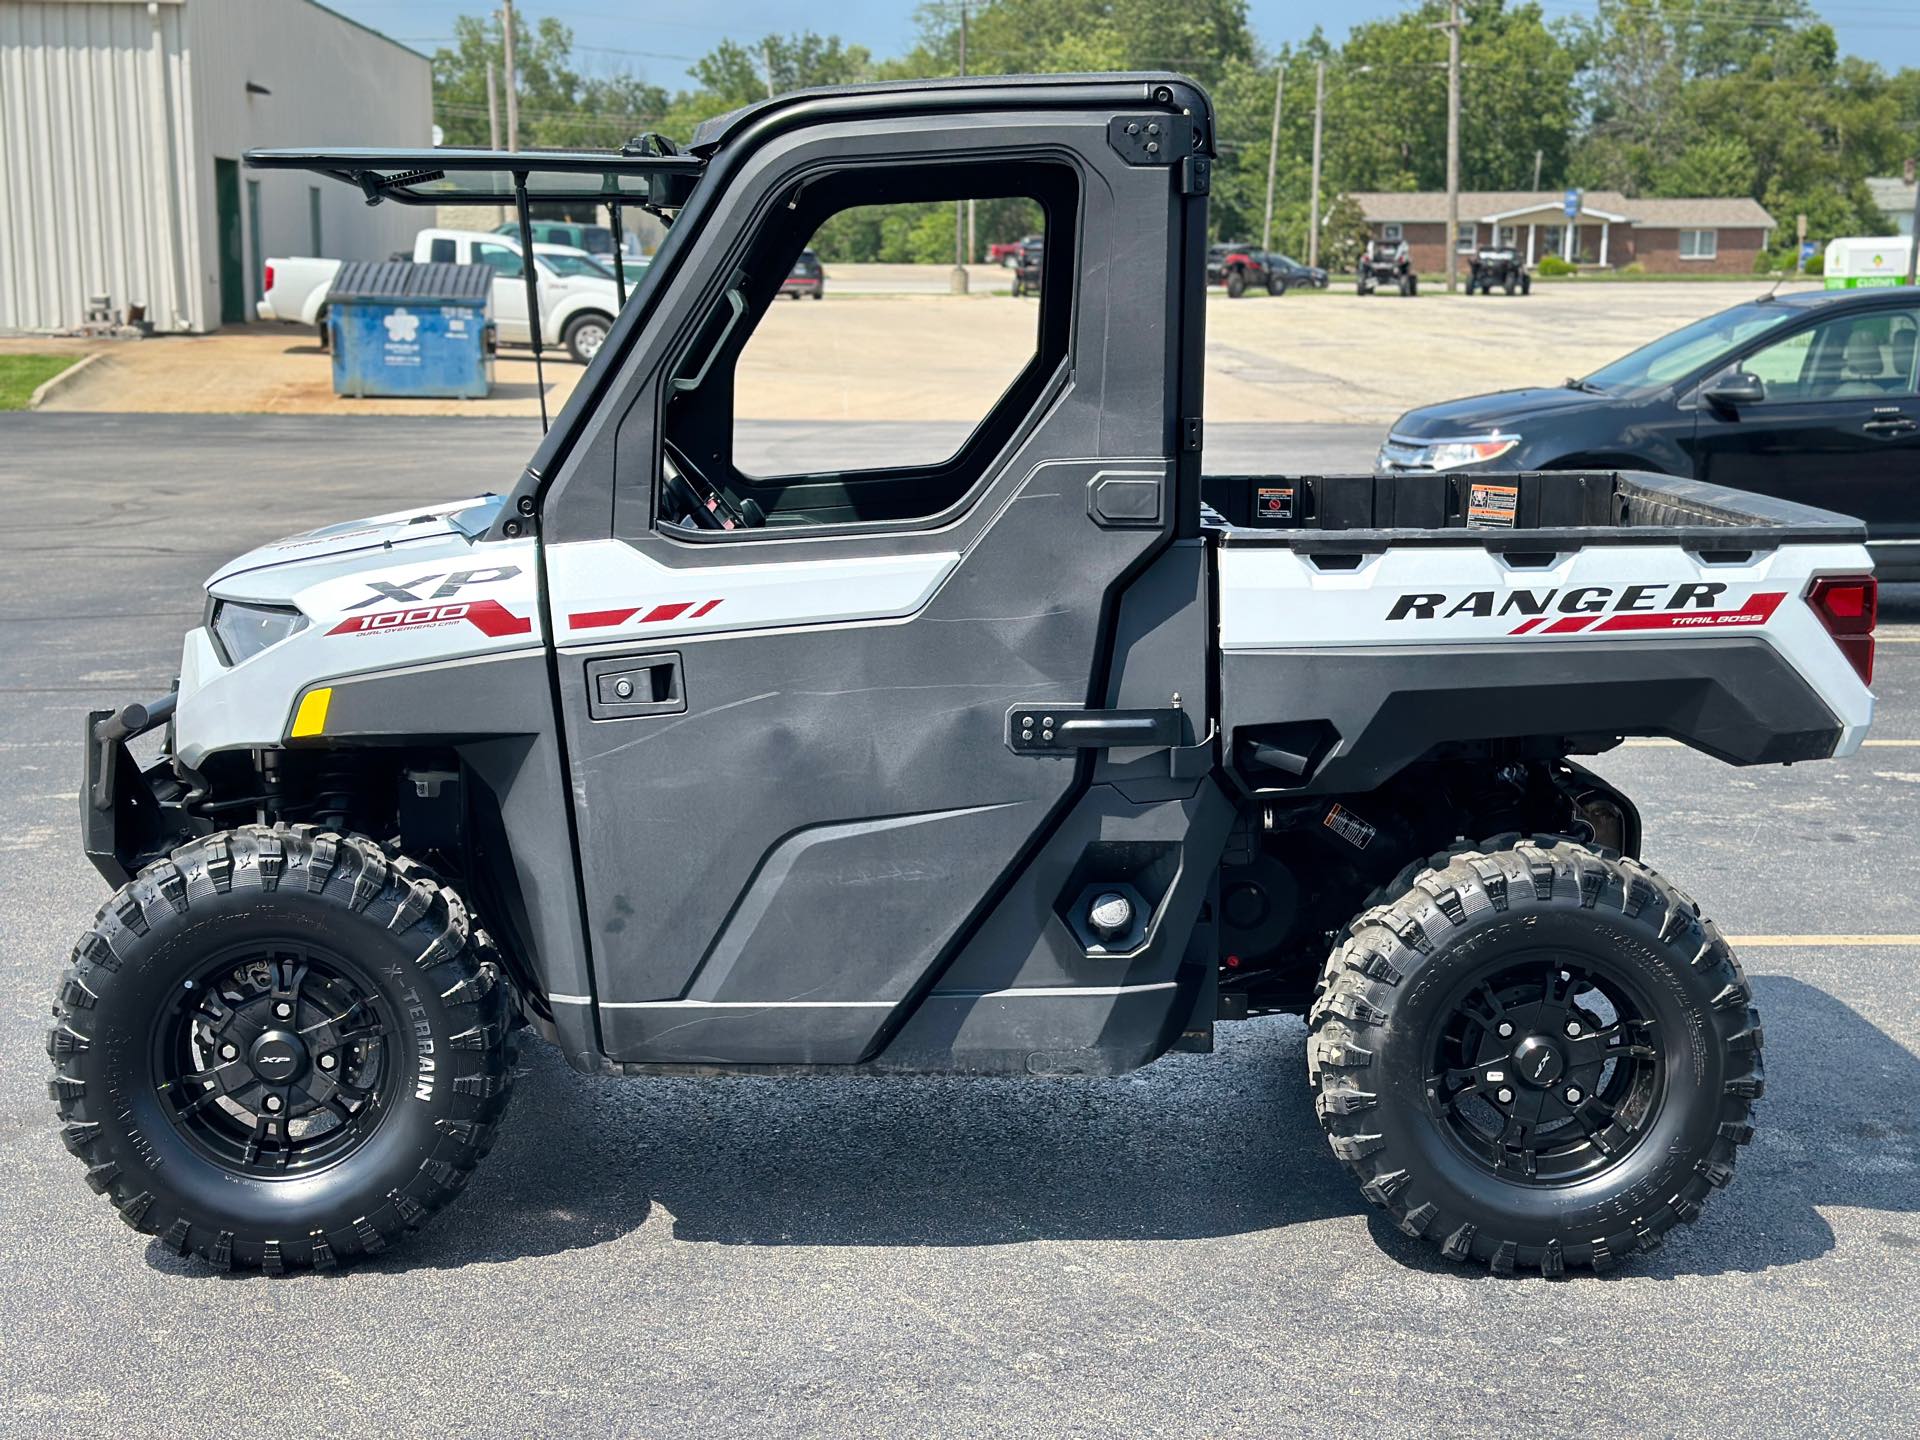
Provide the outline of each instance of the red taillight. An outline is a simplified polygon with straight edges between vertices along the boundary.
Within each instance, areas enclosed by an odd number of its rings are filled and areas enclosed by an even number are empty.
[[[1840,650],[1866,684],[1871,684],[1874,658],[1874,629],[1877,617],[1877,580],[1873,577],[1855,575],[1817,578],[1808,591],[1807,600]]]
[[[264,266],[264,290],[269,291],[273,289],[275,281],[274,268],[270,263]]]

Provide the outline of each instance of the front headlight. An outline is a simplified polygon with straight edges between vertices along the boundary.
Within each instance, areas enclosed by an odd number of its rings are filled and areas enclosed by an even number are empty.
[[[308,619],[296,608],[259,605],[215,599],[209,626],[217,648],[228,665],[237,665],[305,628]]]
[[[1426,441],[1391,436],[1381,447],[1377,459],[1377,468],[1382,471],[1405,470],[1443,471],[1461,467],[1489,463],[1508,453],[1520,443],[1521,436],[1495,432],[1489,435]]]

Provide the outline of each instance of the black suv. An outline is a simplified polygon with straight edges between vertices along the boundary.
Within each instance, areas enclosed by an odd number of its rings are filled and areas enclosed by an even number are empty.
[[[1382,471],[1601,469],[1652,470],[1828,508],[1863,519],[1881,579],[1920,578],[1920,292],[1896,288],[1845,292],[1803,292],[1754,300],[1698,321],[1564,386],[1498,392],[1420,408],[1401,416],[1378,453]]]
[[[797,299],[808,297],[817,300],[824,298],[824,272],[818,256],[812,249],[804,249],[800,253],[780,288],[780,294]]]

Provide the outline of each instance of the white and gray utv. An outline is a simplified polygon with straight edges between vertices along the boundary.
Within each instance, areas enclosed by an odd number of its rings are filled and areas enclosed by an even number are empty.
[[[324,528],[243,556],[214,575],[171,694],[87,718],[84,849],[115,888],[59,981],[52,1094],[87,1179],[137,1228],[220,1266],[297,1269],[378,1252],[446,1205],[470,1179],[506,1109],[524,1026],[593,1073],[936,1073],[1106,1076],[1211,1044],[1216,1022],[1287,1010],[1308,1015],[1307,1071],[1335,1156],[1407,1232],[1495,1271],[1599,1268],[1651,1247],[1728,1181],[1762,1087],[1761,1030],[1735,956],[1694,902],[1643,862],[1634,804],[1573,760],[1637,735],[1669,736],[1736,764],[1785,764],[1852,752],[1869,726],[1874,584],[1857,522],[1684,480],[1606,473],[1202,477],[1201,394],[1212,110],[1191,82],[1155,76],[984,79],[791,94],[705,124],[684,153],[650,136],[618,153],[268,152],[251,164],[315,169],[390,203],[617,201],[670,217],[669,237],[544,443],[500,494]],[[770,476],[733,448],[738,358],[818,227],[852,206],[1021,197],[1045,220],[1033,356],[953,454],[934,462]]]

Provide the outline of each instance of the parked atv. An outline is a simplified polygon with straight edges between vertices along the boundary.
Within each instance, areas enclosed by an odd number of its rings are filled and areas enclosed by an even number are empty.
[[[1418,276],[1412,265],[1409,248],[1405,241],[1390,241],[1368,239],[1357,261],[1357,294],[1364,297],[1384,288],[1395,288],[1402,297],[1416,296],[1418,292]]]
[[[587,1073],[1107,1076],[1213,1043],[1217,1023],[1281,1011],[1306,1016],[1305,1071],[1334,1157],[1399,1228],[1463,1263],[1555,1275],[1649,1251],[1729,1181],[1763,1086],[1760,1021],[1733,950],[1692,899],[1644,860],[1634,802],[1576,761],[1632,735],[1665,735],[1739,765],[1852,754],[1869,728],[1874,584],[1857,522],[1684,479],[1596,472],[1203,477],[1204,244],[1215,121],[1204,90],[1174,75],[900,83],[791,93],[703,123],[687,151],[280,150],[249,155],[255,168],[309,169],[385,203],[582,203],[619,195],[676,217],[648,276],[536,454],[496,492],[332,526],[259,549],[218,569],[166,695],[86,717],[80,808],[84,851],[112,888],[56,985],[51,1096],[86,1179],[136,1229],[221,1268],[308,1269],[383,1251],[459,1196],[497,1136],[527,1028]],[[876,200],[935,205],[984,194],[1029,197],[1047,218],[1031,358],[956,452],[926,463],[775,475],[732,448],[744,350],[820,226]],[[1275,1128],[1237,1085],[1218,1097],[1250,1135]]]
[[[1510,296],[1517,292],[1522,295],[1530,294],[1531,280],[1523,259],[1510,247],[1480,250],[1471,259],[1466,291],[1470,296],[1478,289],[1480,293],[1490,295],[1497,286]]]

